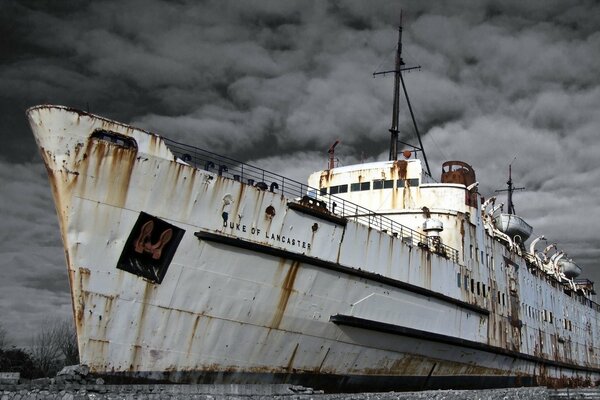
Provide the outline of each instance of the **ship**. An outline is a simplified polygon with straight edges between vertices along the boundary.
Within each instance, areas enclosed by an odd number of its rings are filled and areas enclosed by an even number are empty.
[[[482,388],[535,385],[558,387],[596,385],[600,378],[600,309],[591,280],[578,278],[582,269],[555,244],[540,235],[525,245],[532,228],[516,213],[503,213],[495,197],[483,198],[473,166],[461,161],[443,162],[439,178],[432,173],[415,123],[419,143],[399,152],[398,110],[405,66],[401,53],[402,30],[400,26],[394,70],[394,95],[389,160],[345,166],[336,165],[333,144],[326,169],[314,173],[303,183],[192,145],[66,106],[38,105],[26,112],[48,174],[64,246],[80,359],[93,373],[115,382],[234,383],[290,383],[334,392]],[[415,118],[406,94],[410,115]]]

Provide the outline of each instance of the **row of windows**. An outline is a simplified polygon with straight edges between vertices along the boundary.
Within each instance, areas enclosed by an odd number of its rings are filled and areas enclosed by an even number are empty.
[[[457,285],[459,288],[463,287],[475,294],[487,297],[491,290],[484,283],[478,282],[466,275],[461,277],[461,273],[457,273]],[[540,321],[548,322],[553,325],[555,319],[553,313],[547,310],[538,310],[523,303],[522,305],[524,314],[528,315],[531,318]],[[506,298],[506,294],[498,291],[496,295],[498,304],[505,307],[507,303]],[[563,328],[572,331],[572,325],[571,321],[565,318],[563,321]]]
[[[540,322],[544,321],[549,323],[554,324],[555,319],[553,313],[550,311],[545,309],[541,310],[536,309],[533,307],[523,303],[522,306],[524,314],[531,319],[536,320]],[[562,321],[563,328],[567,330],[572,331],[572,322],[565,317]]]
[[[328,188],[325,187],[320,189],[320,194],[324,195],[328,194],[328,190],[329,188],[329,194],[334,194],[347,193],[349,188],[351,192],[371,190],[371,186],[373,190],[388,189],[394,188],[394,180],[385,180],[381,179],[370,182],[362,182],[332,186]],[[415,187],[419,185],[419,179],[410,179],[406,180],[402,179],[398,179],[396,182],[396,188],[404,188],[406,184],[411,187]]]
[[[484,257],[484,251],[479,249],[480,248],[474,248],[474,247],[471,243],[470,248],[470,255],[471,259],[475,259],[478,262],[482,261],[481,262],[485,261],[485,263],[486,267],[490,268],[491,266],[492,270],[495,270],[494,258],[493,255],[491,255],[487,253],[486,252]]]
[[[461,279],[461,273],[457,273],[457,285],[459,288],[463,287],[468,290],[475,294],[485,297],[489,295],[490,288],[486,284],[481,282],[476,282],[473,278],[470,279],[468,275],[464,275]],[[498,303],[505,306],[506,304],[505,294],[502,294],[502,299],[500,296],[500,292],[498,292]],[[462,284],[464,279],[464,285]]]
[[[539,310],[522,302],[522,316],[541,322],[546,322],[550,324],[561,325],[566,330],[573,331],[573,326],[572,321],[567,318],[558,318],[550,311],[545,309]],[[484,283],[476,281],[465,274],[463,275],[459,272],[457,275],[457,286],[460,288],[464,288],[474,294],[485,297],[494,296],[492,293],[492,288]],[[497,303],[503,307],[507,307],[507,295],[497,290],[496,297]]]

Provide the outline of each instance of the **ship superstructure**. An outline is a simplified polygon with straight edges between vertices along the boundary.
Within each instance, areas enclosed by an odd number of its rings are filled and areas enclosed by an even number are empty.
[[[40,106],[28,109],[28,117],[48,173],[56,205],[69,274],[81,361],[97,374],[126,379],[232,383],[289,382],[336,391],[548,385],[560,386],[594,384],[600,379],[600,307],[593,299],[593,283],[576,279],[579,267],[554,245],[539,246],[545,238],[534,238],[529,247],[495,222],[499,211],[494,198],[481,201],[474,169],[463,161],[444,162],[438,182],[413,152],[420,147],[383,162],[329,168],[311,175],[308,186],[244,163],[91,114],[59,106]]]

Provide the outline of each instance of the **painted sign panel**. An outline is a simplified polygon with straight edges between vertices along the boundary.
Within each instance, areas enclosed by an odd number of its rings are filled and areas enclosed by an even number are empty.
[[[161,283],[165,275],[181,239],[185,231],[184,230],[154,216],[141,212],[130,234],[119,259],[117,268],[134,274],[156,283]]]

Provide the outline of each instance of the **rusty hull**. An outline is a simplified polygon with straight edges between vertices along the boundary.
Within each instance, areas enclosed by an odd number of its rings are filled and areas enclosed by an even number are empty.
[[[554,385],[559,387],[599,380],[598,314],[530,273],[524,261],[487,235],[476,216],[449,208],[443,211],[432,208],[451,233],[446,239],[461,250],[461,263],[456,263],[391,235],[353,221],[342,224],[318,218],[288,206],[289,199],[189,165],[176,159],[159,136],[102,118],[56,106],[38,106],[27,112],[47,170],[57,209],[71,287],[81,361],[97,373],[185,382],[226,381],[302,381],[302,376],[330,376],[340,385],[370,377],[398,384],[400,377],[417,377],[429,387],[470,377],[506,378],[503,382]],[[186,231],[160,285],[115,267],[141,211]],[[329,318],[337,314],[358,317],[377,323],[443,335],[490,347],[489,351],[366,329],[335,325]],[[538,309],[563,310],[573,321],[573,332],[524,315],[523,304],[535,305]],[[393,285],[393,281],[404,282],[490,311],[488,315]],[[89,137],[98,128],[135,138],[138,148],[129,148]],[[197,239],[193,233],[203,231],[250,243],[245,248]],[[315,262],[300,262],[248,248],[252,243],[290,254],[307,256]],[[390,173],[395,177],[406,176],[406,162],[396,162]],[[419,220],[424,217],[411,211],[398,218]],[[436,200],[444,196],[444,187],[432,187]],[[493,348],[511,351],[498,354]]]

